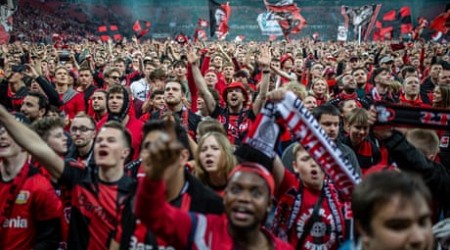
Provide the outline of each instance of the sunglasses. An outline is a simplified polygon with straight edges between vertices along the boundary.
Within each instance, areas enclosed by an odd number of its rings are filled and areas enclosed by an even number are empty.
[[[118,80],[121,78],[118,76],[112,76],[108,77],[114,80]]]

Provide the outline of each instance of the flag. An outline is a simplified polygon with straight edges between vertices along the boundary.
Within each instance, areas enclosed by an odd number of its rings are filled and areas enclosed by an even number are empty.
[[[176,35],[174,39],[178,44],[183,45],[187,44],[189,41],[189,37],[186,35],[182,33],[180,33]]]
[[[200,18],[199,17],[197,24],[199,27],[204,28],[208,27],[209,23],[207,20]]]
[[[374,26],[379,12],[381,8],[381,4],[371,4],[373,5],[368,5],[352,7],[348,6],[341,6],[341,13],[344,18],[344,27],[348,30],[350,25],[354,27],[354,31],[355,37],[359,31],[359,27],[361,27],[361,36],[365,42],[367,40]]]
[[[446,11],[437,16],[430,24],[430,29],[432,29],[438,32],[445,34],[450,30],[450,4],[447,4],[446,9]]]
[[[196,28],[196,30],[195,30],[193,38],[194,38],[194,42],[201,41],[206,41],[207,39],[207,34],[205,30],[200,28]]]
[[[18,5],[16,1],[3,1],[3,2],[0,6],[1,11],[0,12],[0,44],[9,43],[10,41],[10,33],[13,29],[13,15],[17,9]]]
[[[235,37],[235,42],[241,42],[245,40],[245,36],[243,35],[239,35]]]
[[[122,40],[123,37],[120,33],[117,25],[103,25],[98,27],[98,31],[101,41],[106,42],[110,39],[115,40],[113,41],[118,41]]]
[[[275,4],[270,4],[265,0],[264,1],[265,5],[268,11],[274,15],[280,26],[283,32],[284,36],[289,36],[287,35],[300,32],[305,25],[306,25],[306,21],[302,15],[300,14],[301,10],[293,1],[288,1],[284,0],[280,1]]]
[[[282,36],[283,32],[281,28],[277,19],[276,19],[274,14],[270,12],[263,12],[258,15],[257,20],[259,26],[261,30],[261,34],[263,35],[272,36]]]
[[[347,37],[348,31],[346,27],[344,26],[338,26],[337,42],[338,41],[347,41]]]
[[[133,31],[136,36],[138,39],[142,37],[149,32],[151,25],[152,24],[148,21],[140,20],[136,20],[136,21],[133,26]]]
[[[228,2],[224,4],[220,4],[218,3],[214,0],[209,0],[210,27],[210,35],[211,37],[215,36],[220,40],[224,40],[229,31],[229,27],[228,24],[231,12],[231,7],[230,7]]]
[[[376,25],[376,29],[374,33],[373,40],[383,40],[386,38],[391,39],[396,37],[400,37],[400,35],[405,35],[410,34],[413,30],[410,7],[408,6],[404,6],[397,10],[391,10],[385,13],[381,21],[377,21]]]

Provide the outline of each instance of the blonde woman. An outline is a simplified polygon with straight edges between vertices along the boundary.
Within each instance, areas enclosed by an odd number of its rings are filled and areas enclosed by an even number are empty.
[[[311,95],[315,97],[316,98],[317,106],[319,106],[323,104],[329,100],[329,94],[327,82],[324,78],[317,78],[312,81],[312,83],[309,89]]]
[[[226,135],[219,132],[209,132],[202,137],[199,142],[198,147],[195,153],[195,159],[196,165],[195,170],[195,174],[201,182],[215,190],[219,195],[223,195],[224,190],[227,184],[227,178],[232,169],[237,165],[237,161],[233,153],[233,148]]]

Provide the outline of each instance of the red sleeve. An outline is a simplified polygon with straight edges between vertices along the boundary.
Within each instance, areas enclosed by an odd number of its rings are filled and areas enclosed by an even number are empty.
[[[286,169],[285,168],[284,173],[285,171],[283,179],[280,185],[276,191],[276,198],[278,199],[290,189],[290,188],[299,186],[299,182],[295,176],[295,175],[290,172]]]
[[[34,210],[35,212],[36,220],[41,221],[49,220],[51,219],[60,218],[62,214],[62,207],[61,200],[57,196],[54,189],[48,180],[44,177],[39,175],[35,177],[35,186],[39,188],[33,193]]]
[[[209,56],[205,56],[202,63],[201,67],[201,71],[202,75],[205,75],[206,71],[209,69],[210,63],[210,59],[211,59]]]
[[[187,76],[188,86],[191,96],[191,108],[192,112],[197,112],[197,101],[196,101],[198,98],[198,91],[193,75],[191,65],[190,63],[187,68]]]
[[[161,237],[165,241],[176,249],[185,249],[188,245],[189,237],[192,227],[192,222],[190,214],[170,205],[165,199],[165,185],[163,181],[152,181],[146,178],[144,178],[139,184],[136,200],[135,214],[141,221],[141,222],[157,235]]]

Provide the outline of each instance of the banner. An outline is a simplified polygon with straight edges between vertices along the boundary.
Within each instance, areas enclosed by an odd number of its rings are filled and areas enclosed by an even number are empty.
[[[274,14],[270,12],[263,12],[258,15],[257,20],[259,26],[261,30],[261,34],[263,35],[270,36],[282,36],[283,32],[281,28],[277,19],[276,19]]]
[[[302,15],[300,14],[301,10],[293,1],[288,1],[284,0],[280,1],[275,4],[270,4],[265,0],[264,1],[265,5],[267,9],[274,17],[278,22],[282,30],[284,36],[288,36],[290,34],[299,33],[306,24],[306,21]]]
[[[7,0],[7,2],[3,4],[0,5],[0,44],[9,43],[10,39],[10,33],[13,29],[13,19],[12,15],[14,14],[18,7],[14,2],[13,0]]]
[[[228,2],[225,4],[220,4],[218,3],[214,0],[209,0],[210,27],[210,36],[212,37],[216,36],[219,40],[221,40],[225,39],[229,31],[229,26],[228,24],[231,13],[231,7],[230,7]]]
[[[404,6],[397,10],[393,10],[386,12],[383,16],[382,20],[376,22],[376,29],[373,36],[373,40],[377,41],[380,40],[382,41],[386,39],[400,38],[402,35],[406,35],[412,33],[413,29],[411,17],[411,11],[409,6]]]
[[[341,6],[341,13],[344,18],[344,26],[348,29],[350,25],[354,27],[354,34],[356,37],[361,29],[361,36],[362,40],[366,41],[368,39],[371,32],[374,26],[379,12],[381,8],[381,4],[371,4],[373,5],[368,5],[352,7],[348,6]]]
[[[375,106],[378,114],[377,125],[388,126],[418,127],[427,129],[448,130],[450,129],[450,110],[440,109],[426,108],[422,108],[386,103],[376,103]]]
[[[347,41],[348,33],[348,29],[344,26],[338,26],[337,39],[337,41]]]
[[[101,40],[101,41],[106,42],[110,39],[111,39],[114,41],[118,41],[122,40],[123,36],[120,33],[117,25],[101,25],[103,26],[99,26],[97,30],[98,30],[99,36]]]

